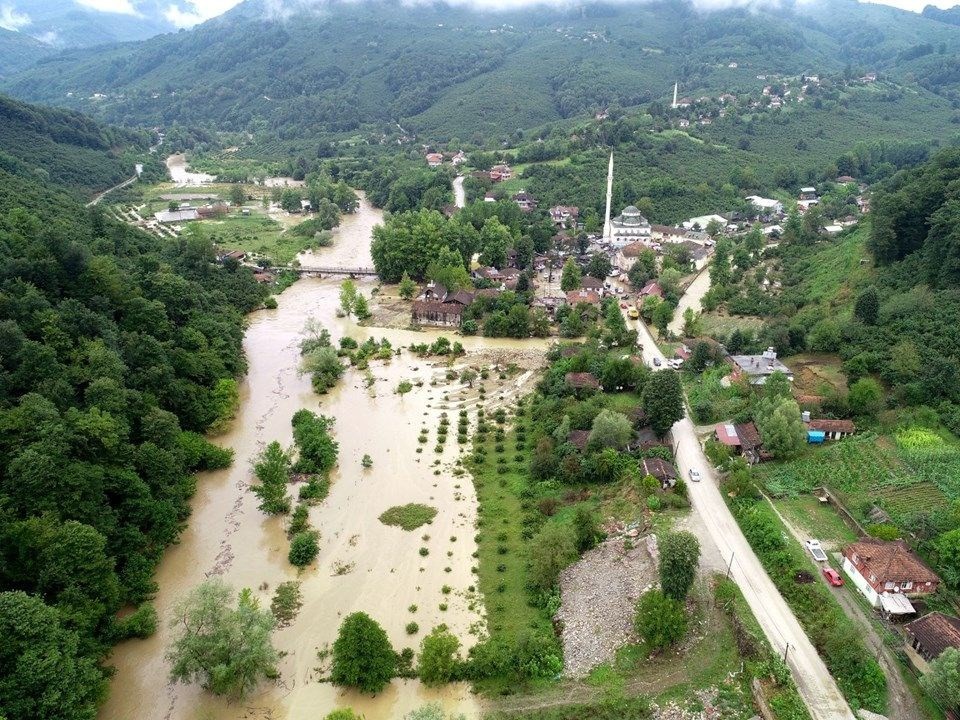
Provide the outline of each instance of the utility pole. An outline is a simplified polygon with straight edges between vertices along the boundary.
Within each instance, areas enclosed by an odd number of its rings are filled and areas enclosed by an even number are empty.
[[[732,568],[732,564],[734,559],[735,553],[734,551],[731,551],[731,556],[729,561],[727,570],[726,574],[726,578],[729,579]]]
[[[785,648],[783,660],[784,664],[786,664],[789,650],[790,649],[790,645],[789,641],[788,641]]]

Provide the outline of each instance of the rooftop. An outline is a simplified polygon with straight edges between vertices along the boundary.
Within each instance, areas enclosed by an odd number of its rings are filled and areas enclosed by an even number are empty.
[[[932,612],[905,625],[905,629],[909,636],[916,639],[923,647],[930,657],[936,658],[946,649],[951,647],[960,649],[960,619],[945,615],[939,612]]]
[[[892,582],[896,583],[909,582],[917,583],[932,582],[939,582],[940,578],[921,561],[906,545],[903,540],[887,541],[870,538],[864,538],[845,547],[842,554],[852,559],[855,554],[858,558],[859,563],[881,582]]]
[[[577,373],[571,372],[565,375],[565,380],[567,384],[574,388],[581,388],[600,389],[600,383],[592,373],[586,372]]]

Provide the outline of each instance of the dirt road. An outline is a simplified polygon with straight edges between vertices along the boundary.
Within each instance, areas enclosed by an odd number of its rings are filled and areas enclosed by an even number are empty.
[[[465,208],[466,200],[464,186],[464,176],[458,176],[453,182],[453,188],[456,208]]]
[[[139,175],[135,174],[133,176],[118,184],[109,188],[98,194],[89,202],[86,205],[86,207],[91,207],[99,204],[103,197],[112,192],[122,188],[128,186],[137,180],[138,176]]]
[[[696,313],[701,312],[701,301],[710,288],[710,279],[709,266],[705,266],[699,273],[681,297],[678,306],[675,310],[673,320],[669,323],[668,328],[671,332],[679,336],[683,328],[684,320],[683,316],[686,309],[690,308]]]
[[[854,716],[844,699],[837,685],[794,615],[766,573],[722,498],[712,466],[704,454],[692,422],[687,416],[674,425],[672,431],[678,468],[683,477],[688,477],[690,469],[697,468],[703,476],[702,482],[688,482],[689,493],[693,508],[700,517],[720,554],[730,565],[730,575],[737,583],[776,653],[785,654],[801,696],[815,720],[854,720]],[[650,364],[655,356],[665,365],[666,360],[644,323],[627,319],[638,331],[645,361]]]

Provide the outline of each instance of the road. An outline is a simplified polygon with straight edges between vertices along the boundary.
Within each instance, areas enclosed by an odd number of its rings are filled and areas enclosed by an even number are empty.
[[[669,323],[668,328],[674,335],[681,336],[684,323],[683,315],[687,308],[692,308],[695,313],[700,312],[702,299],[710,288],[710,281],[709,264],[701,269],[699,273],[681,297],[678,306],[675,310],[673,320]]]
[[[892,649],[886,645],[876,629],[873,619],[854,595],[857,591],[849,585],[838,588],[828,584],[820,571],[823,565],[816,564],[815,576],[831,593],[842,607],[845,613],[858,627],[868,648],[875,654],[887,679],[888,716],[897,720],[924,720],[925,716],[905,681],[902,668]],[[781,514],[769,497],[765,496],[766,501],[796,540],[801,544],[811,535],[800,530]],[[840,553],[831,552],[837,562],[834,568],[841,563]]]
[[[456,208],[464,208],[466,203],[464,184],[465,176],[459,176],[453,180],[453,188]]]
[[[730,576],[737,583],[773,648],[782,657],[785,653],[798,689],[814,720],[856,720],[837,685],[794,615],[765,571],[740,529],[721,495],[713,467],[704,454],[690,417],[686,416],[672,427],[678,469],[683,477],[688,477],[690,468],[697,468],[703,476],[702,482],[688,482],[690,500],[720,554],[730,565]],[[645,362],[649,365],[656,356],[665,366],[666,360],[644,322],[627,320],[628,325],[637,328]]]
[[[138,176],[139,175],[135,174],[133,176],[122,182],[96,195],[91,201],[86,204],[86,207],[90,207],[99,204],[103,197],[112,192],[127,186],[131,184],[137,180]]]

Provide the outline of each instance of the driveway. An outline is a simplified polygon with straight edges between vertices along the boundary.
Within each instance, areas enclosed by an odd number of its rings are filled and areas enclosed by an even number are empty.
[[[768,576],[746,540],[721,495],[713,467],[705,456],[691,420],[686,416],[674,425],[672,431],[678,468],[683,477],[688,478],[690,468],[698,468],[703,476],[703,482],[688,482],[690,500],[716,550],[730,566],[730,576],[739,586],[775,652],[785,654],[800,693],[814,720],[854,720],[854,716],[844,699],[837,685],[794,615]],[[665,364],[665,359],[645,324],[627,318],[628,327],[637,328],[645,362],[650,365],[655,356]]]

